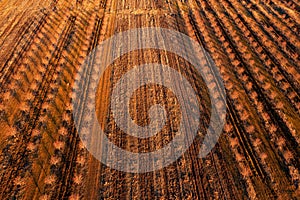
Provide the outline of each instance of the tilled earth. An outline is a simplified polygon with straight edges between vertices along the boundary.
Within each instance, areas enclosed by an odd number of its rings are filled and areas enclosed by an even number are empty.
[[[300,61],[300,0],[285,1],[281,0],[245,0],[241,1],[229,0],[154,0],[150,1],[142,0],[95,0],[67,1],[63,0],[43,1],[13,1],[5,0],[0,2],[0,176],[0,199],[207,199],[297,199],[300,195]],[[110,97],[114,87],[123,75],[136,66],[148,63],[157,63],[169,66],[181,73],[189,82],[197,94],[201,116],[198,135],[192,145],[177,161],[162,169],[152,172],[138,174],[118,171],[104,165],[90,154],[81,141],[75,126],[73,117],[72,96],[76,75],[90,52],[106,39],[117,33],[141,27],[160,27],[178,31],[191,37],[209,53],[221,75],[226,91],[220,98],[226,98],[227,113],[225,126],[216,146],[205,158],[199,158],[198,153],[210,119],[210,102],[207,88],[219,86],[211,84],[206,85],[193,66],[181,57],[173,53],[157,49],[136,50],[120,57],[107,69],[98,83],[96,109],[97,119],[108,138],[116,145],[128,151],[137,152],[151,152],[164,147],[173,139],[178,131],[181,112],[178,100],[171,90],[158,84],[150,84],[137,89],[130,100],[130,116],[139,126],[147,126],[150,122],[148,111],[152,105],[159,104],[165,108],[168,119],[162,130],[155,136],[144,139],[131,136],[122,131],[115,122],[110,106]],[[81,84],[87,88],[93,75],[86,73],[86,80]],[[203,58],[203,66],[210,68],[213,64],[211,60]],[[180,88],[180,81],[175,78],[172,82]],[[207,74],[214,78],[213,70],[208,70]],[[173,78],[160,73],[160,78]],[[137,84],[134,80],[123,84]],[[83,102],[88,101],[88,97],[84,97]]]

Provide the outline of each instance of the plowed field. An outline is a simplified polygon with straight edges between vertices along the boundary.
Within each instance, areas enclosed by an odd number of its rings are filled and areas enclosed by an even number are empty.
[[[192,0],[82,0],[74,1],[58,0],[32,1],[1,0],[0,6],[0,199],[191,199],[299,199],[300,193],[300,29],[300,0]],[[141,27],[159,27],[177,31],[189,36],[208,52],[220,73],[223,80],[226,92],[221,98],[226,99],[226,123],[217,144],[205,158],[198,157],[202,139],[210,119],[209,100],[206,88],[218,86],[205,84],[191,64],[176,54],[157,49],[136,50],[120,57],[107,69],[97,85],[96,111],[99,123],[108,137],[115,145],[132,152],[149,152],[163,147],[171,141],[178,130],[178,125],[180,110],[176,97],[168,88],[153,84],[138,89],[131,98],[130,110],[132,119],[141,127],[149,124],[148,111],[152,105],[159,104],[164,106],[169,117],[164,128],[154,137],[143,139],[127,135],[116,124],[109,105],[109,98],[117,82],[124,74],[135,66],[147,63],[158,63],[169,66],[183,74],[197,93],[200,102],[199,109],[204,114],[199,125],[199,135],[190,147],[178,160],[162,169],[145,173],[129,173],[116,170],[103,164],[89,153],[83,144],[74,123],[72,112],[72,93],[76,76],[89,53],[103,41],[117,33]],[[84,89],[90,84],[92,75],[86,72],[86,80],[82,84]],[[211,66],[211,60],[205,58],[202,65]],[[174,84],[180,87],[180,80],[173,79]],[[133,84],[137,84],[133,81],[123,84]],[[214,78],[213,70],[210,75]]]

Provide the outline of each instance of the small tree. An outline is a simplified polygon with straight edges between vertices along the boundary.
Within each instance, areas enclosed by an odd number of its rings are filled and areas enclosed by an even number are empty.
[[[54,148],[58,150],[63,150],[64,146],[65,146],[64,142],[59,141],[55,141],[53,144]]]
[[[80,185],[82,182],[83,178],[81,174],[75,174],[73,180],[75,184]]]
[[[283,155],[285,159],[288,163],[292,161],[294,158],[293,153],[291,151],[287,150],[283,153]]]
[[[46,177],[44,181],[46,183],[44,184],[53,185],[56,181],[56,176],[54,175],[50,175]]]

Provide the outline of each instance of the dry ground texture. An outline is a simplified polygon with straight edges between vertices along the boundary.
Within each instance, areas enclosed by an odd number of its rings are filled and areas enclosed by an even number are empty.
[[[127,0],[82,0],[76,1],[56,0],[34,1],[0,0],[0,139],[0,199],[183,199],[299,199],[300,193],[300,145],[300,0]],[[189,36],[200,44],[209,52],[221,74],[226,88],[227,112],[227,121],[218,143],[207,157],[201,159],[197,157],[200,143],[196,140],[180,159],[174,163],[158,171],[141,174],[126,173],[114,170],[102,164],[89,153],[82,144],[75,128],[72,113],[71,99],[75,76],[88,53],[102,41],[116,33],[134,28],[151,26],[162,27],[179,31]],[[198,93],[202,111],[206,111],[200,129],[205,129],[209,120],[209,112],[205,106],[208,101],[204,83],[189,63],[176,55],[164,51],[150,49],[142,51],[135,51],[121,57],[107,70],[99,83],[97,106],[98,120],[108,136],[116,144],[125,149],[135,152],[146,152],[161,148],[171,140],[178,126],[178,103],[170,90],[158,85],[150,85],[140,88],[132,97],[131,114],[138,124],[143,125],[149,123],[147,112],[151,105],[158,103],[165,106],[170,119],[165,128],[152,139],[142,139],[127,136],[116,125],[111,114],[108,101],[114,85],[124,73],[136,65],[153,62],[169,65],[183,74]],[[203,65],[210,65],[209,61],[203,61]]]

